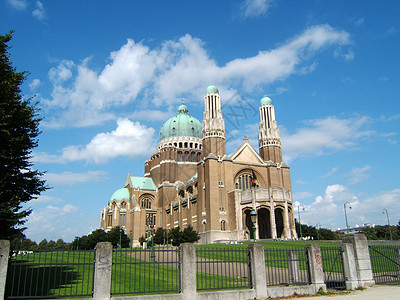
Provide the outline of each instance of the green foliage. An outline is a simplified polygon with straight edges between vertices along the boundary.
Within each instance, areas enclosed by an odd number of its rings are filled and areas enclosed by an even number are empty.
[[[381,226],[383,225],[377,225],[373,227],[371,226],[364,227],[361,232],[366,235],[367,239],[372,240],[390,240],[390,235],[389,226],[387,225]],[[392,236],[394,240],[399,240],[400,238],[400,226],[390,226],[391,232],[392,232]]]
[[[303,224],[301,224],[302,235],[303,237],[307,237],[307,236],[311,237],[315,240],[337,240],[339,239],[339,235],[335,233],[335,232],[331,230],[326,228],[322,228],[318,229],[314,226],[310,226]],[[300,238],[300,225],[296,218],[295,221],[296,231],[299,238]]]
[[[139,241],[140,245],[143,246],[143,243],[146,242],[146,238],[143,236],[141,236],[138,241]]]
[[[199,234],[195,231],[191,225],[189,225],[182,231],[181,232],[179,227],[174,228],[169,231],[169,237],[172,241],[172,245],[174,246],[178,246],[182,243],[192,243],[197,242],[200,238]]]
[[[23,209],[22,204],[36,198],[42,192],[48,188],[45,185],[45,181],[40,178],[44,174],[34,169],[31,161],[33,148],[37,147],[38,143],[37,137],[40,133],[39,128],[39,123],[41,120],[38,116],[38,111],[35,105],[30,104],[30,99],[26,100],[23,99],[20,86],[26,78],[27,72],[17,72],[10,60],[9,47],[7,44],[12,38],[13,31],[3,36],[0,34],[0,221],[0,239],[12,239],[25,229],[23,225],[26,221],[26,217],[31,213],[31,209]]]
[[[130,242],[129,238],[123,229],[117,226],[115,227],[114,227],[107,233],[108,237],[108,241],[112,243],[114,247],[117,247],[118,246],[116,245],[121,243],[120,247],[125,248],[129,247]]]
[[[168,238],[168,232],[167,230],[160,227],[156,230],[156,231],[154,235],[154,243],[158,245],[164,244]]]

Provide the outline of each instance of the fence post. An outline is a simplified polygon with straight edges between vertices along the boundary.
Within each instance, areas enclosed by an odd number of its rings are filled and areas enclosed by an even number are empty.
[[[96,252],[95,258],[94,277],[94,289],[93,298],[97,300],[106,300],[110,299],[111,285],[112,258],[113,248],[111,242],[98,242],[95,248]]]
[[[0,240],[0,298],[1,300],[5,298],[5,287],[7,275],[8,262],[9,258],[10,245],[10,241],[8,240]]]
[[[253,288],[256,292],[256,298],[259,299],[268,298],[267,291],[267,283],[266,276],[265,259],[264,248],[261,244],[253,243],[249,244],[248,248],[250,252],[250,270],[252,281]]]
[[[183,296],[183,299],[192,300],[196,300],[196,253],[195,246],[191,243],[184,243],[180,245],[181,255],[181,274],[180,278],[181,282],[181,292]]]
[[[354,250],[351,244],[347,243],[342,243],[341,248],[342,246],[343,254],[343,262],[345,281],[347,291],[348,290],[353,290],[359,287],[356,268],[356,264]]]
[[[310,280],[312,285],[314,285],[315,289],[315,293],[319,291],[322,288],[325,292],[326,290],[326,285],[324,281],[324,271],[323,269],[321,251],[319,245],[315,244],[310,244],[305,246],[308,256],[309,264]]]
[[[299,282],[299,271],[298,258],[297,251],[291,250],[289,250],[287,251],[288,263],[289,279],[290,283],[294,283]]]
[[[371,286],[375,284],[373,276],[370,257],[368,243],[367,239],[365,235],[360,233],[350,235],[346,235],[341,242],[345,243],[352,244],[354,250],[358,282],[359,286],[364,287]]]

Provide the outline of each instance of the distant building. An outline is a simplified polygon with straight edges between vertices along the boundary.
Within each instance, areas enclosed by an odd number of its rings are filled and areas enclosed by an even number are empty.
[[[204,99],[205,108],[202,123],[190,115],[187,106],[183,104],[179,106],[177,114],[165,122],[161,129],[157,149],[145,163],[145,177],[139,177],[127,175],[123,187],[115,192],[101,212],[101,227],[108,231],[115,226],[122,226],[135,245],[141,236],[148,236],[150,232],[158,227],[169,229],[176,227],[184,228],[190,224],[201,234],[201,243],[208,243],[220,240],[241,240],[253,238],[252,225],[249,213],[253,210],[257,211],[256,239],[288,239],[297,238],[295,227],[289,166],[282,162],[282,155],[280,134],[275,117],[275,110],[270,98],[265,96],[260,100],[259,114],[260,118],[258,134],[259,140],[259,151],[255,151],[245,136],[242,145],[230,155],[226,154],[225,124],[222,112],[219,91],[215,85],[211,84],[206,91]]]

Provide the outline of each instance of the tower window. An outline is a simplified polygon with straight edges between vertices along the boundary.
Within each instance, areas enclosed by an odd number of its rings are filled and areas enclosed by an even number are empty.
[[[191,162],[194,162],[195,160],[195,152],[191,152]]]
[[[227,221],[223,220],[221,222],[221,231],[225,231],[226,229],[226,222]]]
[[[182,152],[180,151],[178,151],[178,161],[181,162],[182,160]]]
[[[189,152],[187,151],[185,151],[185,161],[189,161]]]
[[[121,214],[120,217],[120,226],[125,226],[126,224],[126,214]]]
[[[146,197],[147,198],[143,198],[141,201],[141,207],[145,209],[151,209],[151,201],[150,199]]]

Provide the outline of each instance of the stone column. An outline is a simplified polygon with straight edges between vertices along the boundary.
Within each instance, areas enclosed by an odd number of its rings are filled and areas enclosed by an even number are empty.
[[[275,209],[273,201],[271,204],[270,202],[270,219],[271,231],[271,235],[272,239],[276,239],[277,237],[276,229],[275,216]]]
[[[106,300],[110,299],[111,285],[112,256],[113,249],[111,242],[101,242],[96,245],[95,271],[94,274],[94,289],[93,298],[97,300]]]
[[[287,201],[285,201],[284,209],[284,213],[283,217],[284,225],[283,233],[282,234],[283,238],[290,238],[290,232],[289,217]]]
[[[353,290],[357,288],[358,288],[358,280],[356,268],[356,264],[354,250],[351,244],[347,243],[343,243],[341,246],[342,249],[344,274],[345,278],[346,288],[348,290]]]
[[[290,283],[294,283],[299,282],[299,272],[298,259],[297,252],[292,250],[289,250],[287,251],[288,263],[289,279]]]
[[[184,300],[196,300],[196,252],[194,244],[190,243],[184,243],[180,245],[181,255],[181,292]]]
[[[10,247],[10,241],[8,240],[0,240],[0,299],[4,299],[5,295],[5,287],[7,275],[8,264]]]
[[[310,244],[305,247],[308,255],[309,263],[310,280],[312,285],[314,285],[315,289],[315,294],[321,287],[325,292],[326,290],[326,286],[324,280],[324,273],[323,269],[321,251],[319,245],[315,244]]]
[[[354,251],[356,264],[356,268],[358,281],[359,286],[364,287],[371,286],[375,284],[373,277],[369,251],[368,243],[367,239],[365,235],[360,233],[351,235],[347,235],[342,239],[343,243],[352,244]]]
[[[250,269],[253,288],[256,292],[256,299],[262,299],[267,298],[267,291],[266,276],[265,261],[264,248],[261,244],[253,243],[248,246],[250,253],[250,258],[251,260],[250,265]]]

